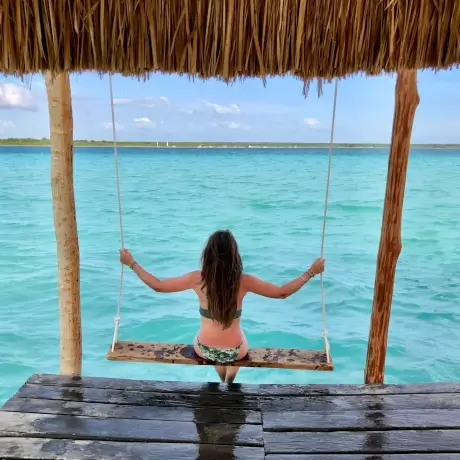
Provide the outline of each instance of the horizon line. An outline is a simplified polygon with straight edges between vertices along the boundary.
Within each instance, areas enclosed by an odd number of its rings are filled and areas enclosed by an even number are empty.
[[[161,147],[184,146],[238,146],[284,146],[316,146],[327,147],[331,145],[329,142],[304,142],[282,141],[253,141],[249,140],[245,141],[186,141],[170,140],[128,141],[117,140],[117,145],[124,146],[144,146]],[[23,146],[36,144],[45,146],[50,144],[50,138],[0,138],[0,145]],[[391,143],[369,142],[334,142],[331,146],[342,146],[349,147],[353,146],[374,147],[390,147]],[[443,147],[460,148],[460,143],[410,143],[411,147]],[[114,141],[110,140],[74,139],[74,144],[102,144],[113,145]]]

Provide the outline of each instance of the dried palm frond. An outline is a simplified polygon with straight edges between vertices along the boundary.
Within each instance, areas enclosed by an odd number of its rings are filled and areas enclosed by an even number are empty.
[[[217,77],[228,82],[241,77],[263,77],[292,74],[303,80],[306,88],[312,78],[328,80],[359,72],[372,75],[405,69],[446,68],[460,64],[460,1],[455,0],[66,0],[0,0],[0,72],[21,75],[47,70],[53,72],[94,70],[102,73],[109,72],[146,77],[152,72],[177,73],[202,78]]]

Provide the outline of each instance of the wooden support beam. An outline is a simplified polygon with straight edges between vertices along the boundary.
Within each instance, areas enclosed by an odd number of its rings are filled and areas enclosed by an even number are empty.
[[[412,129],[415,112],[419,102],[419,97],[417,89],[416,70],[406,70],[398,73],[395,91],[395,104],[391,145],[390,150],[380,243],[378,252],[372,311],[365,374],[365,384],[380,384],[384,382],[384,373],[390,315],[393,293],[395,274],[398,258],[402,248],[401,237],[401,226],[406,178]]]
[[[51,182],[55,231],[56,236],[58,275],[60,325],[60,369],[62,374],[71,375],[81,375],[82,359],[82,342],[80,304],[80,272],[79,249],[76,218],[73,182],[73,122],[70,83],[68,74],[59,74],[53,78],[50,73],[46,73],[45,77],[48,99],[50,126],[51,164]]]

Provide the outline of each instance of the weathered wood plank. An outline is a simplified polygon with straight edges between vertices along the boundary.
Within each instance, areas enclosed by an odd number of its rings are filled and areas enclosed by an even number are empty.
[[[210,409],[206,408],[169,407],[149,406],[134,406],[103,403],[90,403],[44,399],[22,398],[12,398],[3,406],[2,410],[12,412],[35,413],[63,415],[74,415],[101,418],[122,418],[126,419],[195,421],[201,423],[230,423],[261,424],[261,415],[259,411],[214,407]]]
[[[422,410],[362,411],[341,411],[320,413],[308,411],[302,411],[264,412],[263,417],[263,431],[334,431],[373,430],[416,429],[460,428],[460,410],[420,409]]]
[[[231,392],[250,394],[265,396],[270,396],[347,395],[376,394],[423,394],[460,393],[460,383],[451,382],[447,383],[394,384],[376,385],[358,385],[336,384],[327,385],[317,384],[296,385],[278,384],[229,384],[210,382],[203,383],[199,382],[158,381],[95,377],[77,377],[49,374],[33,374],[26,383],[57,386],[75,386],[89,388],[116,389],[161,392],[226,394]]]
[[[2,412],[0,419],[0,437],[18,436],[23,437],[39,437],[58,438],[78,440],[103,440],[125,442],[158,442],[219,444],[257,446],[263,446],[262,425],[224,424],[203,424],[190,422],[146,420],[112,419],[98,419],[89,417],[41,414],[24,414],[13,412]]]
[[[114,351],[109,348],[107,355],[108,360],[143,362],[158,362],[166,364],[211,365],[215,365],[215,363],[204,360],[196,354],[192,345],[183,344],[148,342],[120,341],[115,345]],[[328,363],[325,350],[312,350],[269,348],[252,348],[246,358],[229,364],[222,364],[227,366],[248,367],[279,368],[288,369],[333,371],[333,362]]]
[[[460,460],[460,454],[452,454],[432,453],[426,454],[416,453],[414,454],[406,453],[404,454],[383,454],[371,455],[363,454],[365,455],[357,454],[322,454],[318,455],[312,454],[301,455],[297,454],[281,454],[267,455],[264,460]]]
[[[271,411],[315,411],[319,412],[334,411],[360,410],[365,411],[385,411],[407,409],[460,409],[460,394],[441,394],[421,395],[413,394],[399,395],[374,395],[352,396],[316,396],[298,397],[294,398],[290,397],[273,397],[260,399],[260,406],[263,413]]]
[[[221,407],[243,409],[258,409],[259,404],[258,397],[235,393],[225,395],[213,394],[188,394],[162,393],[139,391],[108,390],[93,388],[78,388],[72,387],[64,388],[49,386],[42,386],[31,384],[26,384],[16,393],[15,397],[20,398],[50,399],[92,403],[108,403],[134,405],[197,407]]]
[[[346,431],[309,433],[301,432],[264,432],[265,448],[266,454],[293,454],[322,453],[326,454],[341,453],[355,454],[400,453],[460,453],[460,430],[422,430],[418,431],[408,430],[394,431]]]
[[[213,460],[220,459],[245,460],[264,460],[264,449],[260,447],[250,447],[219,445],[179,443],[126,443],[103,441],[81,441],[35,438],[0,438],[0,459],[5,460],[29,459],[38,460],[142,460],[150,459],[173,460]]]
[[[334,395],[344,395],[389,394],[429,394],[452,393],[460,393],[460,383],[420,383],[416,384],[395,384],[373,385],[357,385],[337,384],[325,385],[319,384],[297,385],[271,384],[260,384],[260,396],[302,396],[317,395],[321,396]]]
[[[204,383],[198,382],[158,381],[126,379],[97,377],[74,377],[61,375],[47,374],[35,374],[30,377],[26,383],[31,383],[46,386],[75,387],[93,388],[132,391],[132,390],[153,392],[170,393],[227,394],[227,393],[248,394],[258,395],[259,391],[259,385],[255,384],[241,384],[235,383],[231,384],[208,382]]]

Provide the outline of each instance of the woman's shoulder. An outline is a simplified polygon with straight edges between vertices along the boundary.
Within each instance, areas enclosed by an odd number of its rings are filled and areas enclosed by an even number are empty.
[[[253,276],[247,273],[243,273],[241,277],[241,284],[242,288],[247,288],[248,284],[249,286],[251,282]]]
[[[193,271],[192,271],[188,274],[191,276],[195,283],[200,283],[202,280],[202,274],[201,270],[195,270]]]
[[[188,289],[189,288],[196,290],[201,284],[202,280],[201,271],[199,270],[195,270],[188,272],[182,276],[187,280]]]
[[[253,275],[248,273],[243,273],[242,276],[242,281],[245,282],[246,282],[250,281],[257,277]]]

